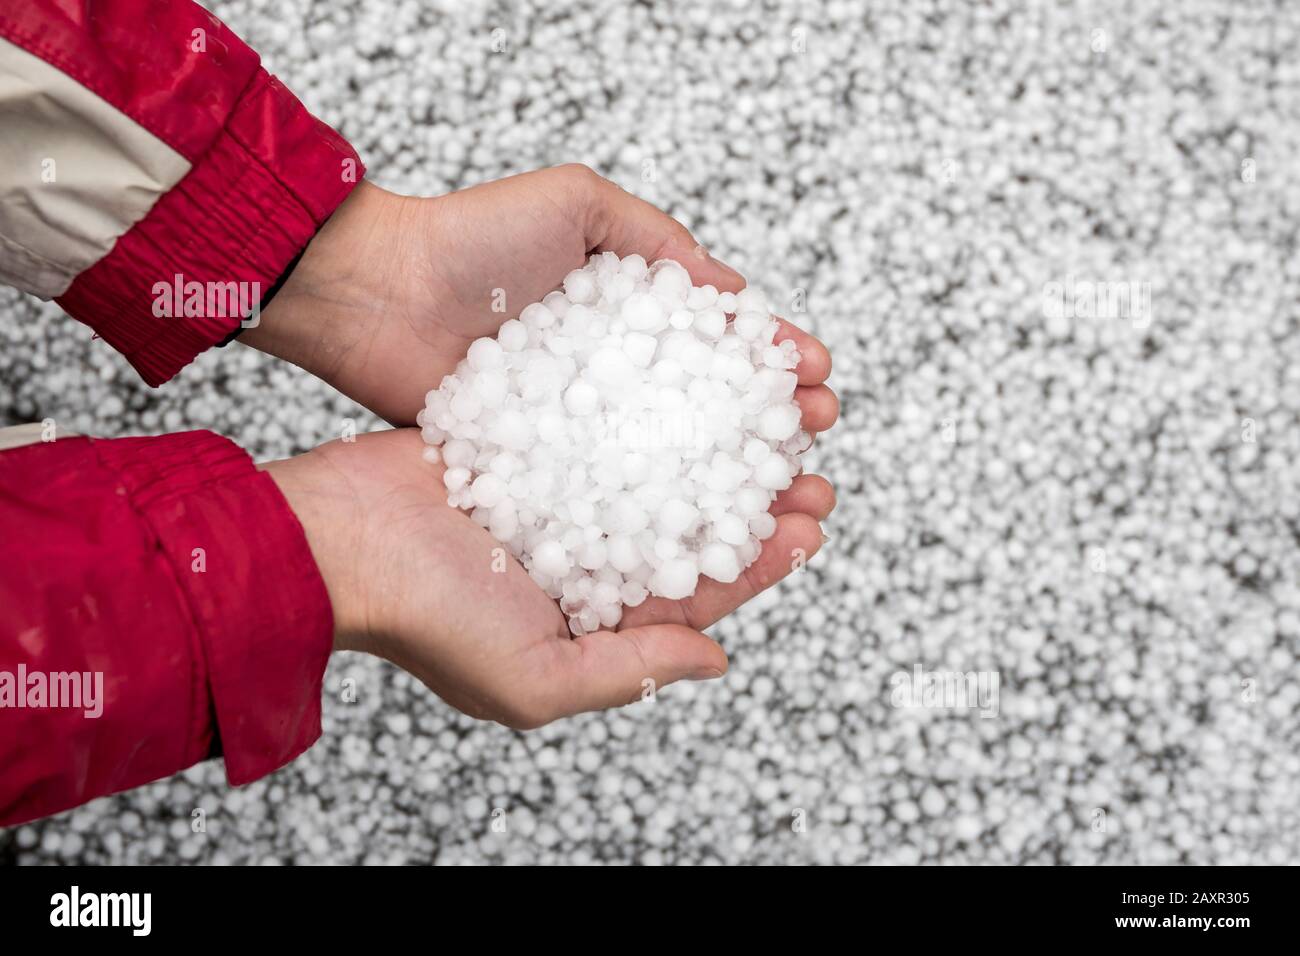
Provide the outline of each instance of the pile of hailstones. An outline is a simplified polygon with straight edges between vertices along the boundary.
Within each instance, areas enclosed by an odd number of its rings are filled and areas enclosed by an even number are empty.
[[[769,505],[800,471],[799,456],[811,443],[793,398],[799,355],[792,341],[773,342],[779,328],[761,292],[720,293],[712,286],[694,287],[681,264],[605,252],[569,274],[557,290],[502,325],[496,338],[478,338],[454,373],[429,393],[420,420],[429,461],[444,461],[447,497],[509,550],[568,617],[571,631],[579,635],[618,624],[624,606],[636,607],[650,595],[676,600],[694,594],[701,575],[730,584],[755,560],[777,526]]]

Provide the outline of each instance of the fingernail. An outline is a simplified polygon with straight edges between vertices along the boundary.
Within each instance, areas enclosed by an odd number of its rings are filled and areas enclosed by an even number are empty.
[[[707,667],[699,669],[692,673],[690,679],[695,680],[710,680],[717,679],[723,676],[723,672],[715,667]]]
[[[822,533],[821,537],[821,541],[822,545],[824,545],[830,542],[831,538],[824,533]]]
[[[705,259],[712,264],[725,272],[729,273],[741,282],[745,282],[743,275],[733,268],[715,257],[708,249],[701,245],[696,244],[695,251],[696,255]]]
[[[742,283],[746,282],[744,276],[737,270],[722,262],[709,254],[709,260],[724,271],[730,274]]]

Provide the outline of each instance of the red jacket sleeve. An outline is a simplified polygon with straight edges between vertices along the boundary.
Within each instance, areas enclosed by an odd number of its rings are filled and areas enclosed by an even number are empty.
[[[0,669],[0,825],[13,825],[174,773],[218,751],[224,754],[227,776],[235,786],[258,778],[296,757],[320,736],[321,679],[333,642],[329,599],[301,527],[274,483],[235,444],[206,431],[161,437],[100,440],[69,438],[0,452]]]
[[[188,0],[26,0],[0,5],[0,81],[10,95],[0,105],[0,120],[10,141],[0,151],[0,280],[55,301],[122,353],[150,385],[162,384],[207,347],[225,340],[240,324],[250,303],[256,306],[365,172],[354,150],[261,67],[259,57],[212,14]]]

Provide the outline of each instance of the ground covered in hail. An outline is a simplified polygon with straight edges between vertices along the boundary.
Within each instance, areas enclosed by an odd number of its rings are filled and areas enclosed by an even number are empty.
[[[1131,0],[1082,5],[846,2],[717,3],[312,3],[217,2],[214,10],[263,54],[267,66],[356,145],[381,185],[432,194],[544,165],[581,160],[685,220],[714,254],[757,279],[775,307],[831,346],[843,419],[804,459],[839,488],[827,546],[786,583],[714,628],[733,662],[722,682],[672,687],[636,706],[519,734],[459,716],[398,670],[367,657],[337,656],[326,675],[324,737],[306,756],[266,780],[230,791],[218,763],[0,835],[0,858],[28,862],[907,862],[1164,863],[1294,862],[1300,855],[1300,555],[1300,338],[1297,333],[1300,118],[1300,12],[1276,4]],[[145,390],[119,357],[52,306],[0,293],[0,413],[8,423],[53,417],[76,431],[115,435],[212,426],[266,458],[299,451],[375,419],[298,371],[236,346],[210,352],[160,392]]]

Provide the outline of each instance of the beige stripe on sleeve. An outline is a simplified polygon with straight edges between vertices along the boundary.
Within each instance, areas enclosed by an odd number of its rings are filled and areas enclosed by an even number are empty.
[[[47,299],[62,294],[76,276],[108,253],[118,238],[146,215],[160,196],[189,172],[190,164],[178,152],[62,71],[0,37],[0,282]]]
[[[57,428],[52,421],[48,423],[27,423],[0,428],[0,451],[21,447],[43,441],[49,441],[63,438],[76,437],[76,433]]]

